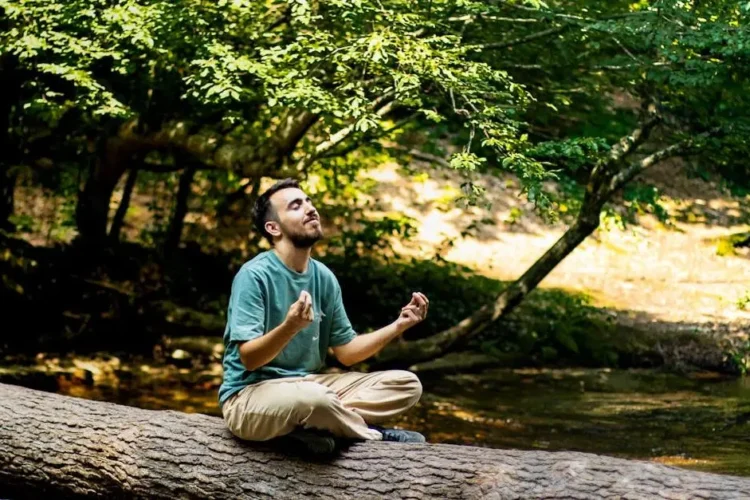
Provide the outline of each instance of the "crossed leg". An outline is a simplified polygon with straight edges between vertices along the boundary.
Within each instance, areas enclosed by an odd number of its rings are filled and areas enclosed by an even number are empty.
[[[224,418],[231,432],[242,439],[263,441],[287,434],[299,426],[327,430],[337,436],[380,441],[382,434],[368,427],[404,413],[418,401],[422,392],[421,384],[414,373],[398,370],[371,373],[317,374],[304,377],[269,380],[248,386],[227,401],[223,408]]]

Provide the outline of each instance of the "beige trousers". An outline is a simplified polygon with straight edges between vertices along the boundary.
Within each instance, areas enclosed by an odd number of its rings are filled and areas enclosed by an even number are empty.
[[[338,436],[371,440],[382,440],[381,432],[368,428],[368,424],[376,424],[403,413],[412,407],[420,398],[422,389],[419,379],[409,371],[392,370],[372,373],[315,374],[306,376],[274,379],[249,385],[228,399],[222,409],[224,418],[230,431],[241,439],[262,441],[286,434],[300,426],[327,430]]]

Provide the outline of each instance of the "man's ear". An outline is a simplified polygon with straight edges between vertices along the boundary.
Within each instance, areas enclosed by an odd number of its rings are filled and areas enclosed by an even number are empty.
[[[270,221],[270,220],[265,222],[264,227],[267,232],[271,235],[275,237],[280,236],[281,234],[279,223],[275,221]]]

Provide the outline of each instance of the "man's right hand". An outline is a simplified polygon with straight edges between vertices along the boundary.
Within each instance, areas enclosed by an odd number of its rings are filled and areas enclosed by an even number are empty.
[[[314,319],[314,311],[312,305],[312,299],[310,294],[306,291],[302,291],[298,300],[291,305],[285,320],[285,323],[297,333],[312,323]]]
[[[240,344],[240,359],[247,370],[255,370],[269,363],[280,353],[293,337],[312,322],[314,313],[312,305],[312,298],[308,292],[303,291],[297,301],[291,305],[283,323],[264,335]]]

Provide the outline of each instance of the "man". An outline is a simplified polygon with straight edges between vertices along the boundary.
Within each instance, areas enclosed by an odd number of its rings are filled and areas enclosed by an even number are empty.
[[[258,198],[253,212],[255,226],[274,246],[243,265],[233,280],[224,339],[224,378],[218,395],[227,427],[237,437],[248,440],[263,441],[282,436],[309,452],[324,453],[334,451],[336,442],[332,437],[424,443],[424,437],[416,432],[381,428],[376,425],[408,411],[418,400],[422,390],[418,378],[410,372],[397,370],[371,373],[320,374],[329,347],[341,363],[350,366],[373,356],[391,341],[426,318],[429,302],[423,294],[416,292],[392,323],[372,333],[356,335],[347,317],[338,281],[327,267],[311,257],[311,248],[323,235],[319,214],[295,180],[287,179],[277,183]]]

